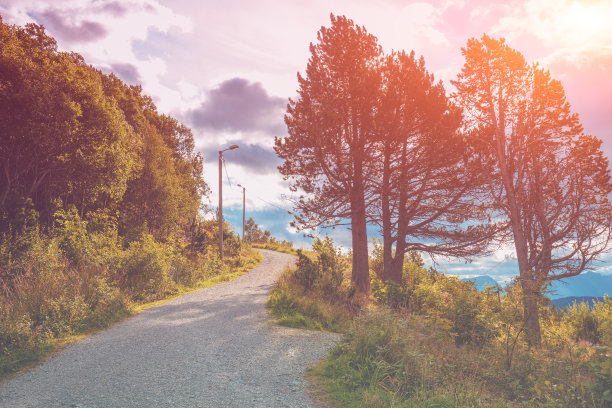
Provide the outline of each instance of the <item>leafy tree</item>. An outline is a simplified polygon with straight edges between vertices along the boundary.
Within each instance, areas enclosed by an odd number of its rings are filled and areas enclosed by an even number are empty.
[[[612,230],[612,208],[607,196],[612,190],[608,162],[600,148],[602,142],[595,137],[584,134],[577,114],[572,113],[561,83],[551,78],[550,73],[536,64],[528,65],[522,55],[508,46],[503,39],[497,40],[484,35],[480,40],[471,39],[463,50],[465,64],[454,85],[457,89],[456,100],[465,109],[473,135],[472,141],[483,157],[483,169],[488,175],[488,197],[493,216],[505,218],[516,250],[523,297],[525,329],[531,344],[540,345],[540,327],[538,313],[538,303],[543,285],[548,281],[574,276],[589,268],[599,255],[607,250]]]
[[[0,113],[0,160],[3,168],[0,201],[4,216],[4,228],[14,220],[7,219],[8,209],[21,206],[30,198],[41,215],[41,220],[51,223],[51,202],[59,198],[66,204],[73,204],[83,213],[88,209],[121,197],[135,168],[132,134],[115,102],[103,94],[99,73],[85,64],[81,57],[76,54],[58,52],[55,41],[46,35],[42,26],[30,24],[23,28],[5,25],[0,23],[0,66],[0,103],[4,107]]]
[[[345,17],[331,14],[331,27],[322,27],[317,34],[318,43],[310,45],[311,56],[308,62],[305,77],[298,73],[298,99],[290,100],[285,118],[288,129],[289,137],[275,139],[275,150],[279,157],[286,161],[278,168],[286,180],[291,180],[293,191],[302,190],[306,195],[294,204],[300,215],[297,219],[299,227],[306,228],[341,225],[351,222],[353,258],[352,263],[352,281],[360,291],[369,292],[368,247],[366,225],[366,213],[371,194],[369,163],[374,155],[374,119],[380,83],[380,69],[381,49],[375,37]]]
[[[251,216],[245,223],[245,241],[249,243],[266,243],[272,238],[270,230],[262,230],[255,222]]]
[[[197,214],[201,207],[201,198],[208,193],[208,188],[202,178],[202,156],[195,151],[193,136],[190,130],[171,117],[159,114],[150,97],[143,95],[140,86],[128,86],[111,74],[102,77],[105,93],[116,100],[128,123],[134,130],[139,142],[137,146],[141,167],[136,176],[128,185],[127,190],[120,204],[122,208],[121,221],[122,232],[132,235],[137,239],[142,226],[146,224],[146,232],[153,234],[157,239],[184,234],[196,221]]]
[[[487,247],[487,239],[491,238],[496,225],[477,225],[477,218],[482,218],[483,213],[479,207],[478,189],[481,183],[475,170],[478,164],[477,159],[466,146],[459,128],[462,120],[460,110],[449,102],[441,82],[435,83],[432,75],[427,72],[423,58],[416,60],[414,52],[407,55],[404,51],[387,56],[384,64],[382,97],[376,123],[378,131],[380,156],[374,161],[378,167],[375,176],[378,199],[370,209],[371,218],[382,228],[384,268],[380,277],[384,280],[391,279],[400,285],[405,254],[411,251],[421,251],[434,254],[468,257],[484,252]]]

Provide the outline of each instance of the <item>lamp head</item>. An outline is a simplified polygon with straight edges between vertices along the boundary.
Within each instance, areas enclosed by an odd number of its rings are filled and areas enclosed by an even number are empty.
[[[237,145],[232,145],[227,149],[229,150],[233,150],[239,148],[239,146]]]

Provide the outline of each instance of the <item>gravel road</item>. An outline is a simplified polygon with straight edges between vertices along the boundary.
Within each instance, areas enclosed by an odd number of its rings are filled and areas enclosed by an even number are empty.
[[[232,281],[197,291],[146,311],[72,345],[34,369],[0,384],[0,407],[227,407],[308,407],[313,405],[306,389],[304,370],[325,356],[338,338],[332,334],[275,327],[263,306],[281,270],[295,262],[294,256],[261,249],[265,260],[252,271]]]

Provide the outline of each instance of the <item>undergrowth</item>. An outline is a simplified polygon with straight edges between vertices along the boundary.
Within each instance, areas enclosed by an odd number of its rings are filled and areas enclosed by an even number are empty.
[[[338,331],[343,334],[342,340],[326,359],[309,372],[339,406],[360,407],[566,407],[612,408],[612,300],[606,297],[592,308],[585,305],[576,305],[558,312],[544,296],[540,303],[542,348],[529,347],[523,328],[522,294],[519,285],[512,284],[505,288],[491,288],[479,293],[472,284],[425,267],[418,253],[410,253],[405,260],[402,283],[382,282],[377,277],[381,263],[376,244],[371,265],[372,295],[370,299],[360,298],[348,283],[348,259],[341,257],[329,239],[316,241],[311,253],[300,252],[297,268],[285,272],[268,300],[268,305],[281,324],[297,327]],[[334,268],[342,265],[339,282]]]
[[[284,326],[314,330],[324,330],[336,332],[342,332],[349,326],[353,315],[363,308],[364,302],[363,297],[355,296],[355,289],[349,282],[348,276],[349,270],[347,258],[334,248],[333,243],[328,237],[323,240],[317,238],[313,245],[313,251],[307,251],[297,250],[298,260],[297,267],[285,270],[281,275],[266,304],[278,320],[279,324]]]
[[[250,270],[263,259],[260,252],[238,243],[228,242],[227,257],[221,262],[214,251],[193,252],[176,241],[159,242],[146,234],[123,247],[114,226],[102,231],[89,229],[87,223],[81,220],[76,211],[61,213],[60,223],[51,236],[40,233],[35,229],[24,234],[0,237],[0,369],[0,380],[38,362],[50,353],[85,334],[93,333],[142,310],[188,292],[233,279]]]

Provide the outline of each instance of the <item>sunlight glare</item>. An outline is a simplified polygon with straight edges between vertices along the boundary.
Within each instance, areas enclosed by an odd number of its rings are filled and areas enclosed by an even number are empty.
[[[609,37],[610,27],[608,18],[611,7],[608,2],[574,2],[560,9],[558,13],[553,20],[555,26],[567,42],[577,44],[583,44],[606,39],[603,37]]]

